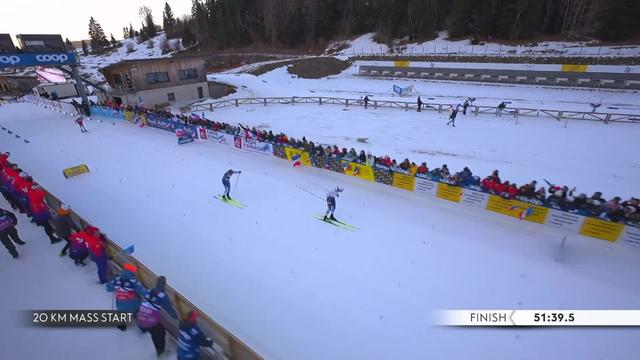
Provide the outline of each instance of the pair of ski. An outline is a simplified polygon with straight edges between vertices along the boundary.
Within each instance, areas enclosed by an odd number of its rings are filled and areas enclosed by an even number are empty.
[[[320,214],[315,214],[314,217],[319,220],[328,224],[330,224],[348,231],[356,232],[355,231],[359,230],[359,228],[355,226],[342,221],[336,220],[332,220],[328,218],[324,221],[324,215]]]
[[[216,195],[213,197],[223,202],[235,207],[242,209],[246,208],[246,205],[234,199],[231,199],[223,198],[222,195]]]
[[[349,231],[355,232],[360,229],[353,225],[337,220],[332,220],[330,219],[324,220],[324,215],[316,214],[314,217],[319,220],[343,229]],[[213,197],[225,203],[238,208],[242,209],[246,208],[246,205],[234,199],[230,199],[224,198],[220,195],[216,195]]]

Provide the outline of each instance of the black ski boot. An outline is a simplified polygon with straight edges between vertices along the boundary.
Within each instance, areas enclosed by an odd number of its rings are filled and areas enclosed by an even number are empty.
[[[325,214],[323,220],[326,221],[328,221],[328,218]]]
[[[338,221],[337,220],[333,215],[333,213],[330,217],[330,220],[334,221]]]

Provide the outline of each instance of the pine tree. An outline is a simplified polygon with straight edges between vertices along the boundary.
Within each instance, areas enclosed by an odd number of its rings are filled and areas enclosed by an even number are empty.
[[[635,33],[640,32],[640,26],[638,20],[640,16],[640,4],[635,0],[611,0],[603,2],[597,12],[595,33],[601,39],[611,41],[625,40]]]
[[[72,43],[71,42],[68,38],[65,38],[65,44],[68,51],[73,51],[75,50]]]
[[[187,47],[191,46],[195,44],[196,40],[194,36],[191,32],[187,23],[185,23],[183,29],[181,40],[183,47]]]
[[[108,45],[109,43],[100,24],[91,16],[89,23],[89,34],[91,42],[91,46],[93,50],[103,47]]]
[[[153,18],[151,9],[147,6],[143,6],[139,8],[139,15],[143,22],[143,31],[147,34],[145,34],[147,38],[150,38],[156,36],[157,32],[155,23]]]
[[[118,42],[117,41],[113,35],[114,34],[110,34],[110,42],[113,47],[117,46]]]
[[[136,36],[135,31],[131,23],[130,22],[129,28],[129,32],[128,37],[131,39],[135,38],[137,35]]]
[[[89,55],[88,46],[85,40],[82,40],[81,45],[83,53],[84,57],[85,56]]]
[[[165,4],[163,14],[163,27],[166,33],[168,34],[173,32],[176,24],[176,21],[174,15],[170,6],[166,1]]]

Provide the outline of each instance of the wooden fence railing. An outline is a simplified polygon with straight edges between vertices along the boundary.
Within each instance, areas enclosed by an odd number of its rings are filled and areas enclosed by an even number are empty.
[[[294,105],[299,104],[338,105],[347,107],[351,106],[364,107],[364,99],[325,97],[301,97],[293,96],[286,97],[239,98],[210,102],[191,106],[189,112],[208,111],[230,107],[238,107],[242,105],[261,105],[265,106],[272,104]],[[544,117],[553,118],[559,121],[568,120],[600,121],[606,123],[640,123],[640,114],[628,114],[585,112],[561,110],[539,109],[507,107],[503,111],[501,115],[517,117]],[[405,111],[412,110],[417,110],[417,103],[397,100],[370,100],[368,106],[375,109],[380,108],[400,109]],[[497,107],[476,105],[470,105],[468,111],[476,116],[480,114],[493,114],[497,113]],[[447,111],[452,108],[452,104],[433,103],[423,102],[423,110],[440,112]]]

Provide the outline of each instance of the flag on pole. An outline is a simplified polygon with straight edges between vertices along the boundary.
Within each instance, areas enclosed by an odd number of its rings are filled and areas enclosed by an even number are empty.
[[[301,165],[301,155],[299,154],[295,154],[292,156],[293,166],[294,167],[300,167]]]
[[[130,254],[132,254],[134,251],[134,246],[133,244],[123,249],[123,253]]]

